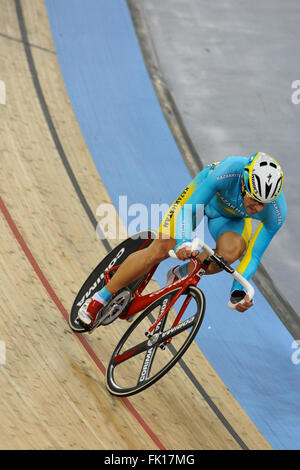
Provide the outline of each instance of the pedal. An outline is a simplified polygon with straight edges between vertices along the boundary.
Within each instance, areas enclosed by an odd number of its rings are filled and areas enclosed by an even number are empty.
[[[75,326],[75,328],[69,321],[69,324],[72,330],[76,333],[84,333],[89,331],[89,327],[81,321],[79,317],[77,317],[74,322]]]
[[[79,316],[76,321],[78,324],[84,328],[85,332],[87,332],[90,334],[98,327],[100,323],[102,310],[100,310],[100,311],[97,315],[93,325],[92,327],[89,326],[80,320]]]

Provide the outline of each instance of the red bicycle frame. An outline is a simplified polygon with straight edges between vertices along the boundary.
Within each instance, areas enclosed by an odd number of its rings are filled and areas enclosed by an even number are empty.
[[[163,296],[174,290],[174,287],[179,288],[179,290],[159,316],[149,329],[149,334],[153,331],[161,320],[166,315],[189,285],[197,285],[202,276],[208,268],[207,264],[200,263],[197,258],[190,258],[194,266],[192,273],[182,279],[149,294],[142,295],[142,293],[148,284],[157,268],[158,265],[153,266],[149,273],[144,278],[137,290],[133,293],[133,297],[127,309],[120,315],[119,319],[127,319],[139,312],[145,309],[157,300]],[[188,297],[184,302],[172,326],[173,327],[178,324],[190,300]],[[119,268],[119,266],[115,266],[105,274],[105,282],[107,283],[110,279],[111,273]]]

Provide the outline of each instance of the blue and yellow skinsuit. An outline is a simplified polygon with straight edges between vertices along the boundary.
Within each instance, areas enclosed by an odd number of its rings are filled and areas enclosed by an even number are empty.
[[[244,172],[244,168],[248,161],[249,157],[228,157],[221,162],[210,165],[200,172],[174,202],[169,209],[162,222],[159,231],[177,240],[177,247],[187,241],[191,241],[191,236],[194,229],[195,216],[200,204],[204,206],[204,212],[208,219],[208,225],[210,233],[216,241],[224,231],[233,231],[239,233],[245,240],[247,248],[239,265],[237,271],[249,280],[257,269],[261,258],[264,252],[275,234],[283,224],[286,217],[287,209],[285,197],[282,191],[274,201],[265,206],[261,212],[251,215],[246,212],[241,191],[241,184]],[[259,220],[259,225],[251,240],[251,218]],[[244,288],[235,280],[231,290],[241,290]]]

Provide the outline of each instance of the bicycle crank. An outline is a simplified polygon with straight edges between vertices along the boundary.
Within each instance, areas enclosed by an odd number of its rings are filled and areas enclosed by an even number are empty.
[[[127,307],[131,300],[132,294],[130,289],[126,288],[115,297],[101,310],[99,315],[99,319],[96,319],[95,323],[95,327],[102,325],[106,326],[111,323],[122,314]]]

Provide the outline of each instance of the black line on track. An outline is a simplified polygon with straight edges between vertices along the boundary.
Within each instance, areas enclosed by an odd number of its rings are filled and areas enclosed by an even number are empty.
[[[97,222],[91,209],[84,195],[76,178],[66,155],[52,119],[41,87],[31,50],[31,46],[28,40],[28,36],[22,8],[21,0],[14,0],[23,44],[28,64],[31,74],[33,82],[42,110],[51,135],[61,159],[64,167],[69,177],[83,207],[92,225],[96,230]],[[189,379],[214,413],[234,439],[244,450],[248,450],[248,447],[235,431],[219,409],[200,384],[184,361],[181,358],[178,362]],[[105,238],[101,240],[108,253],[112,249],[109,243]]]
[[[16,38],[3,33],[0,33],[0,37],[4,38],[8,40],[16,42],[22,44],[24,44],[24,41],[21,39]],[[31,46],[30,47],[34,48],[56,55],[56,52],[52,50],[32,43],[27,45]]]
[[[235,440],[239,444],[243,450],[250,450],[245,443],[231,425],[228,421],[214,402],[207,393],[203,387],[198,381],[192,372],[181,357],[178,362],[187,376],[191,382],[202,396],[211,409],[227,430]],[[169,347],[174,355],[175,353],[175,349],[173,345],[169,343]]]
[[[30,44],[28,40],[28,36],[21,3],[21,0],[15,0],[15,4],[22,40],[29,67],[36,92],[48,127],[53,140],[64,167],[68,175],[76,193],[77,194],[84,209],[95,230],[97,226],[97,221],[85,197],[75,176],[67,157],[57,132],[54,124],[40,84],[32,53]],[[111,252],[111,247],[107,240],[103,237],[100,238],[106,250]],[[99,234],[100,232],[99,228],[98,226]]]

